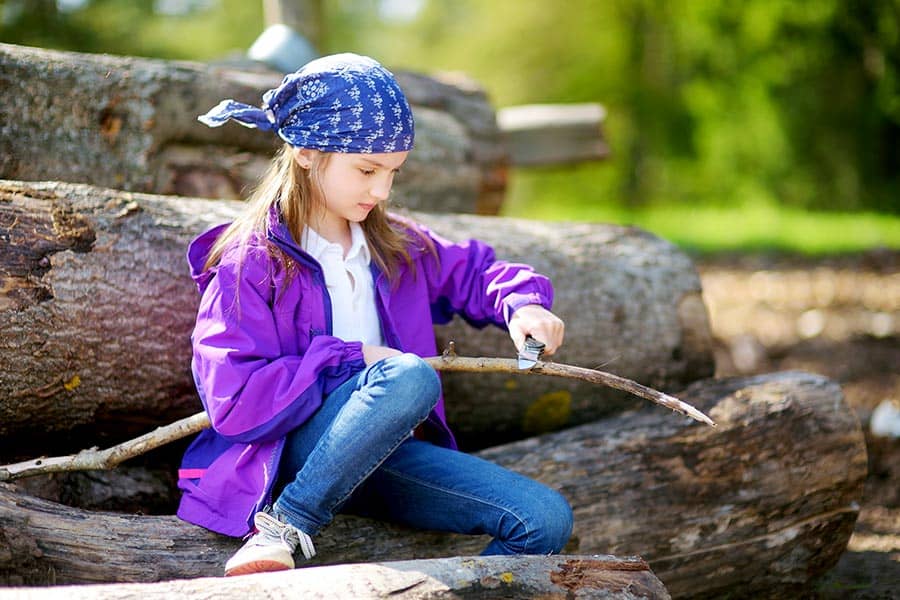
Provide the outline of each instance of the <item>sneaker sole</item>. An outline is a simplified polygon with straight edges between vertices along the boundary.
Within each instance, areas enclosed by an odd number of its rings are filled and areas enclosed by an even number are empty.
[[[245,563],[230,569],[226,569],[225,574],[226,577],[266,572],[273,572],[292,569],[291,567],[281,562],[270,560],[257,560]]]

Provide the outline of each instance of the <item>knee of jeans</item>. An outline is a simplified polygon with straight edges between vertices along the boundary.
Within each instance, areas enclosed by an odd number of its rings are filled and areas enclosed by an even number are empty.
[[[397,386],[405,389],[415,405],[420,407],[427,414],[436,404],[441,391],[441,384],[436,372],[423,358],[411,353],[405,353],[386,359],[386,366],[390,371]]]
[[[554,490],[546,487],[546,493],[541,495],[540,502],[540,508],[532,517],[532,525],[533,529],[530,533],[527,548],[528,554],[557,554],[563,551],[571,536],[574,522],[572,511],[570,505],[564,497]]]

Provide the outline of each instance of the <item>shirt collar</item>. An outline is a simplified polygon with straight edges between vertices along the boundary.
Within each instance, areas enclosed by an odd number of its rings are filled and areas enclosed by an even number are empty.
[[[371,256],[363,229],[359,223],[350,222],[351,240],[351,245],[345,259],[342,254],[342,249],[339,244],[328,241],[307,225],[304,230],[300,246],[321,264],[323,255],[330,251],[337,251],[341,257],[348,261],[353,260],[357,257],[366,265],[370,264]]]

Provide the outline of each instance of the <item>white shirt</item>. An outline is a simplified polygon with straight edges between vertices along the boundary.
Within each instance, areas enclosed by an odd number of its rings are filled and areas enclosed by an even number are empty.
[[[369,267],[371,256],[362,227],[358,223],[350,222],[351,236],[351,246],[345,257],[341,244],[329,242],[309,227],[304,228],[300,246],[322,265],[326,286],[332,302],[332,334],[345,341],[357,341],[371,345],[383,345],[379,318],[376,309],[373,278]]]

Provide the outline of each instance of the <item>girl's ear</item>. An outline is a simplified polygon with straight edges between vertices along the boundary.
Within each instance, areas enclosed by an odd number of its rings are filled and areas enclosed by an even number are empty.
[[[310,169],[312,166],[315,154],[315,150],[297,147],[292,149],[294,159],[301,168],[306,169]]]

